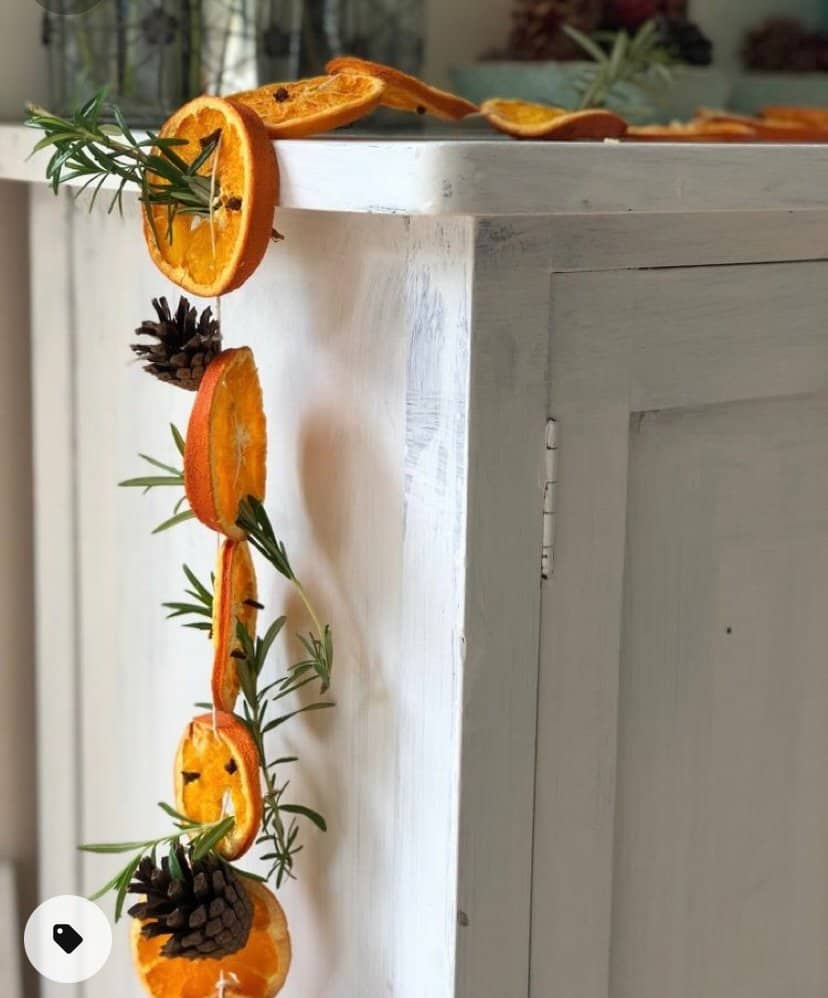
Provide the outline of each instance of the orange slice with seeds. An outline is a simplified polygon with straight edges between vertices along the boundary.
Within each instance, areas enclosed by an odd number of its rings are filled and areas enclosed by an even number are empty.
[[[621,137],[626,133],[627,123],[620,117],[612,112],[601,109],[591,109],[573,112],[557,107],[517,100],[495,98],[487,101],[481,107],[481,112],[492,127],[515,138],[553,141],[596,140]]]
[[[240,504],[249,494],[262,501],[265,494],[266,466],[266,427],[261,387],[252,351],[246,347],[224,350],[208,365],[199,388],[189,421],[184,456],[184,479],[187,498],[196,517],[209,527],[235,540],[244,539],[245,534],[236,524]]]
[[[213,627],[214,659],[212,677],[212,689],[213,703],[223,711],[232,712],[240,689],[237,658],[233,654],[241,647],[237,637],[237,624],[241,623],[251,636],[255,635],[258,606],[256,576],[248,542],[226,540],[219,549],[215,578],[215,589],[213,601]]]
[[[381,80],[363,74],[347,73],[340,76],[322,76],[291,82],[275,83],[232,95],[232,100],[254,112],[263,123],[271,138],[300,138],[322,133],[350,124],[368,115],[379,105],[385,86]]]
[[[176,806],[181,813],[197,823],[212,823],[231,813],[235,819],[234,826],[215,848],[226,860],[233,860],[244,854],[254,842],[262,821],[263,804],[259,776],[259,755],[255,742],[243,722],[228,712],[217,711],[194,718],[186,728],[178,747],[175,762],[174,778]]]
[[[389,66],[350,56],[337,57],[328,62],[326,69],[329,74],[360,74],[380,80],[385,84],[380,101],[382,105],[394,109],[422,114],[428,113],[444,120],[457,121],[478,111],[477,106],[458,96],[431,86],[419,79]]]
[[[247,943],[238,953],[218,959],[165,958],[160,952],[164,942],[163,936],[146,940],[141,934],[142,922],[133,918],[130,936],[133,961],[142,984],[152,998],[227,998],[274,998],[282,989],[291,965],[291,943],[285,915],[277,899],[267,887],[249,878],[244,878],[243,883],[253,904],[253,922]]]
[[[752,127],[743,123],[700,121],[695,121],[688,123],[676,123],[665,125],[629,126],[625,138],[629,140],[641,142],[686,143],[721,143],[732,142],[739,143],[756,141],[756,132]]]
[[[273,216],[278,192],[278,174],[274,150],[260,119],[247,108],[219,98],[203,96],[183,106],[161,127],[160,137],[173,137],[187,142],[172,149],[177,156],[191,164],[211,141],[217,142],[214,150],[199,169],[209,199],[211,184],[215,203],[211,215],[176,212],[170,226],[167,206],[154,204],[143,214],[144,234],[151,258],[164,275],[184,289],[203,298],[217,296],[236,289],[248,279],[262,260],[272,235]],[[152,183],[165,183],[156,175],[150,175]]]

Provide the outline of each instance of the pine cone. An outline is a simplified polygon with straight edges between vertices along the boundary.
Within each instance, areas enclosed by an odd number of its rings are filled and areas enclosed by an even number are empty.
[[[182,872],[181,879],[171,876],[168,856],[163,858],[160,869],[147,857],[142,858],[128,893],[143,895],[144,899],[129,909],[130,915],[143,921],[142,934],[148,938],[169,935],[160,952],[164,957],[205,958],[220,958],[238,951],[247,943],[252,923],[253,905],[239,878],[226,863],[213,854],[194,862],[183,847],[177,846],[175,854]]]
[[[149,361],[143,368],[160,380],[191,391],[197,390],[207,366],[221,349],[221,335],[219,323],[214,319],[210,308],[205,309],[199,319],[197,310],[185,297],[181,297],[174,316],[165,297],[151,301],[159,321],[145,320],[135,334],[156,337],[158,342],[150,344],[135,343],[130,347],[142,360]]]
[[[603,0],[518,0],[513,15],[513,28],[509,44],[509,55],[513,58],[523,60],[574,59],[584,54],[562,29],[564,23],[590,35],[598,26],[603,10]]]

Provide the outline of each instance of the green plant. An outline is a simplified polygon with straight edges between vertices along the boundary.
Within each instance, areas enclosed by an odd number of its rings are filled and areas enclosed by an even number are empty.
[[[148,854],[155,865],[158,851],[166,846],[171,871],[174,876],[181,876],[176,851],[184,838],[192,850],[193,859],[197,860],[212,852],[219,841],[232,829],[235,820],[231,814],[214,822],[201,824],[190,820],[167,804],[159,802],[158,806],[174,820],[175,832],[153,839],[115,843],[97,843],[85,844],[78,847],[81,851],[100,854],[132,854],[124,867],[109,881],[92,896],[90,900],[96,900],[112,890],[116,892],[115,921],[120,919],[130,883],[141,859]]]
[[[144,475],[125,480],[118,483],[120,487],[133,488],[140,488],[144,494],[155,488],[181,488],[183,494],[184,485],[183,469],[170,465],[143,453],[139,453],[139,457],[156,469],[164,472],[163,475]],[[172,515],[152,530],[153,534],[160,533],[188,520],[193,519],[195,515],[189,507],[182,509],[187,495],[182,494],[174,505]],[[179,456],[183,459],[185,442],[179,430],[174,424],[170,424],[171,433]]]
[[[590,37],[566,24],[564,30],[594,61],[594,65],[585,68],[575,82],[580,95],[579,109],[605,107],[611,101],[616,106],[629,105],[632,87],[656,97],[660,88],[673,85],[675,60],[661,42],[657,20],[648,20],[633,36],[623,29],[617,32],[599,32]],[[630,112],[639,109],[629,107]]]
[[[117,105],[106,102],[106,90],[101,90],[68,117],[59,116],[40,106],[30,105],[24,124],[44,133],[33,149],[33,154],[45,148],[52,148],[53,152],[46,168],[46,176],[56,194],[61,185],[77,181],[79,185],[76,197],[91,187],[90,211],[107,179],[113,177],[117,184],[107,211],[122,210],[123,189],[130,183],[137,187],[156,240],[158,236],[151,207],[155,205],[165,206],[167,213],[167,240],[172,241],[173,221],[178,213],[210,217],[221,201],[214,178],[200,172],[210,161],[218,146],[220,135],[208,137],[198,155],[189,164],[176,153],[176,147],[187,144],[186,140],[149,133],[143,139],[134,135]]]

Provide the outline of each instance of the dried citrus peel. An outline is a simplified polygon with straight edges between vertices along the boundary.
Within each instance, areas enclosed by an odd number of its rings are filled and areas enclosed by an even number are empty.
[[[161,128],[159,135],[186,140],[186,145],[176,146],[175,153],[189,164],[204,150],[204,143],[218,139],[213,153],[198,171],[214,194],[209,215],[177,211],[170,226],[167,206],[154,204],[143,215],[144,235],[151,258],[166,277],[184,289],[203,297],[213,297],[234,290],[249,278],[263,258],[270,240],[278,189],[278,174],[274,152],[263,125],[251,111],[230,101],[212,97],[199,97],[179,109]]]
[[[213,703],[221,710],[232,713],[239,691],[238,659],[233,654],[241,648],[237,636],[237,625],[241,624],[250,635],[255,635],[258,606],[256,576],[248,542],[227,540],[219,548],[215,577],[215,590],[213,600],[213,632],[214,655],[212,678]]]
[[[233,860],[244,854],[253,844],[261,824],[263,809],[259,772],[259,755],[254,741],[244,724],[231,714],[221,711],[195,717],[188,725],[179,744],[175,760],[174,781],[177,809],[191,820],[203,824],[217,821],[231,812],[235,819],[234,827],[217,845],[218,853],[226,859]]]
[[[326,132],[352,123],[371,113],[380,103],[385,86],[381,80],[362,74],[346,73],[339,76],[323,76],[291,82],[275,83],[232,95],[232,100],[248,108],[260,118],[271,138],[301,138]]]
[[[192,510],[205,525],[233,539],[242,540],[246,534],[236,524],[240,504],[249,494],[262,501],[265,493],[266,469],[266,428],[261,387],[252,352],[248,347],[224,350],[208,366],[198,391],[189,422],[184,457],[185,490]]]
[[[161,937],[146,939],[141,934],[141,921],[132,920],[131,945],[134,964],[143,986],[153,998],[209,998],[220,995],[220,984],[227,998],[233,995],[248,998],[274,998],[282,989],[291,965],[291,943],[285,915],[277,899],[266,886],[245,878],[244,885],[253,903],[253,923],[247,943],[239,952],[218,960],[196,960],[162,957],[160,952],[165,940]]]
[[[329,74],[359,74],[382,81],[384,86],[379,103],[386,107],[421,114],[430,114],[447,121],[457,121],[478,111],[477,106],[458,96],[431,86],[418,78],[386,65],[350,56],[341,56],[328,62],[326,69]]]
[[[624,120],[612,112],[601,109],[593,109],[571,112],[562,108],[518,100],[495,98],[482,103],[480,112],[494,128],[515,138],[525,139],[565,141],[591,139],[619,138],[626,133],[627,125]]]

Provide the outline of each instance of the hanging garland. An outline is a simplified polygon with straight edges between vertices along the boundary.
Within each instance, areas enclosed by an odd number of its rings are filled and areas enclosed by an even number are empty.
[[[207,581],[184,565],[184,596],[164,603],[169,618],[206,635],[212,646],[210,698],[186,724],[175,755],[173,802],[158,804],[172,825],[166,835],[120,843],[91,843],[79,847],[88,853],[125,854],[126,862],[93,897],[114,893],[116,922],[126,912],[132,918],[131,944],[135,968],[146,990],[156,998],[204,998],[233,995],[272,998],[282,989],[291,963],[291,943],[285,915],[273,891],[297,875],[297,860],[308,825],[325,832],[327,822],[315,809],[293,800],[285,774],[298,758],[270,753],[271,741],[297,715],[335,706],[327,698],[335,656],[331,628],[320,620],[266,511],[266,421],[257,367],[250,347],[224,348],[220,324],[209,307],[200,313],[183,296],[174,309],[162,296],[152,302],[156,317],[140,324],[132,349],[146,371],[166,384],[196,393],[185,436],[171,424],[174,457],[161,459],[141,453],[146,472],[119,484],[128,488],[171,490],[176,497],[169,516],[152,531],[159,534],[194,518],[221,537],[215,571]],[[305,135],[351,122],[382,103],[456,120],[476,110],[475,106],[390,69],[358,61],[333,67],[330,77],[275,85],[229,99],[201,96],[178,110],[158,131],[141,137],[131,131],[120,110],[99,93],[66,118],[32,106],[26,123],[44,134],[34,149],[52,149],[45,173],[55,192],[67,181],[90,193],[90,209],[106,188],[110,211],[121,208],[125,189],[139,190],[143,233],[150,259],[171,282],[200,297],[217,298],[241,286],[258,267],[271,241],[282,239],[272,225],[278,192],[278,173],[272,137]],[[312,625],[297,636],[302,657],[275,679],[267,675],[268,656],[288,622],[282,615],[264,625],[253,553],[293,587]],[[238,868],[235,863],[254,847],[266,873],[260,877]]]

